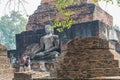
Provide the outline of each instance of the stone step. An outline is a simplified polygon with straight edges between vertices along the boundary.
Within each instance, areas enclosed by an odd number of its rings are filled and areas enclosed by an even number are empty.
[[[107,77],[101,77],[89,78],[92,80],[120,80],[120,76],[111,76]]]
[[[89,78],[81,78],[77,79],[78,80],[120,80],[120,76],[111,76],[107,77],[101,77]],[[76,79],[63,79],[57,78],[58,79],[54,78],[51,79],[52,78],[50,78],[48,79],[32,79],[35,80],[76,80]]]
[[[32,78],[31,73],[27,73],[23,72],[25,73],[16,72],[15,74],[14,72],[14,76],[13,80],[32,80]]]
[[[90,78],[99,77],[103,77],[116,76],[120,76],[120,68],[97,68],[95,69],[88,69],[74,70],[58,70],[57,73],[58,78],[62,78],[61,77],[66,79],[66,78],[70,79],[74,79],[85,78]]]
[[[96,60],[101,59],[106,59],[107,56],[107,59],[114,59],[114,55],[112,54],[111,49],[107,50],[101,49],[88,49],[90,50],[78,51],[80,52],[76,51],[72,52],[72,50],[68,50],[65,54],[65,57],[63,58],[74,58],[75,57],[80,59],[81,60],[86,60],[91,59],[95,60],[98,59]],[[81,59],[81,57],[82,57],[82,58]]]
[[[98,68],[115,68],[115,67],[119,68],[119,64],[118,60],[106,60],[108,59],[102,60],[92,60],[80,61],[75,58],[73,60],[71,59],[72,60],[68,59],[65,63],[65,59],[62,63],[61,61],[61,65],[59,64],[61,68],[61,69],[68,70],[72,70],[70,69],[74,70],[85,69]]]
[[[23,72],[19,73],[21,72],[17,73],[19,72],[15,73],[14,72],[14,76],[13,80],[30,80],[39,79],[43,79],[44,77],[44,79],[50,76],[51,75],[47,72],[38,72],[34,71],[36,72],[33,71],[32,72],[28,73],[30,72]]]
[[[77,38],[73,40],[69,43],[68,44],[68,49],[72,50],[73,51],[77,50],[78,51],[86,49],[108,49],[113,48],[109,45],[111,44],[106,40],[101,39],[96,37],[90,37],[86,38]]]
[[[95,69],[89,69],[88,72],[90,74],[87,74],[91,77],[96,77],[109,76],[107,77],[112,76],[120,76],[120,68],[99,68]]]
[[[90,54],[92,55],[87,54],[89,55],[85,54],[82,54],[84,55],[80,55],[76,56],[78,55],[72,56],[65,56],[62,61],[69,62],[71,60],[80,61],[84,61],[95,60],[114,60],[114,56],[112,55],[108,55],[110,54],[106,55],[102,54],[104,55],[101,54],[100,56],[99,54],[97,55],[92,54],[94,55]],[[107,56],[107,59],[106,58]]]
[[[33,72],[32,77],[32,79],[37,79],[40,78],[38,79],[42,78],[40,79],[50,77],[50,73],[48,72]]]

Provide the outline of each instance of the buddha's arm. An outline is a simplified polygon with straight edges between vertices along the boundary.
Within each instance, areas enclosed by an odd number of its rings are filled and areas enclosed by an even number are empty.
[[[40,42],[40,48],[39,48],[32,53],[32,55],[36,54],[40,52],[44,49],[44,46],[43,37],[41,37]]]
[[[43,52],[46,53],[60,49],[59,48],[59,40],[58,36],[55,36],[54,41],[54,46]]]

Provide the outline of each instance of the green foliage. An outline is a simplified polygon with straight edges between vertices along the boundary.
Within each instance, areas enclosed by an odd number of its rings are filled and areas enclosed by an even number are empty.
[[[65,29],[63,28],[69,29],[73,23],[73,19],[65,18],[61,21],[58,19],[57,18],[54,22],[54,25],[52,26],[53,30],[55,28],[57,28],[58,31],[61,32]]]
[[[24,17],[23,18],[21,14],[19,14],[19,12],[12,11],[10,15],[6,15],[1,17],[0,22],[0,43],[6,46],[8,50],[9,49],[15,49],[15,34],[17,34],[24,30],[25,30],[25,26],[26,26],[27,21]]]
[[[58,19],[57,18],[54,22],[54,26],[53,24],[52,28],[58,28],[56,29],[60,32],[64,31],[64,27],[65,28],[69,29],[73,23],[75,21],[69,18],[70,16],[71,15],[75,13],[70,11],[65,11],[64,9],[69,6],[75,1],[73,0],[57,0],[57,1],[52,3],[52,5],[57,9],[57,13],[58,12],[62,15],[66,17],[62,20]]]
[[[120,0],[117,0],[117,3],[120,8]]]

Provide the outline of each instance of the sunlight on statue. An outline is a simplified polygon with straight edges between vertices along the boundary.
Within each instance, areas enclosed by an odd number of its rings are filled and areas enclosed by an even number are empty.
[[[36,60],[53,60],[57,57],[55,56],[58,56],[59,52],[58,53],[59,45],[59,40],[58,35],[53,34],[54,30],[53,32],[53,29],[52,29],[50,24],[46,24],[48,25],[45,25],[45,29],[46,35],[42,37],[41,36],[40,43],[40,48],[36,50],[30,55],[31,59]]]

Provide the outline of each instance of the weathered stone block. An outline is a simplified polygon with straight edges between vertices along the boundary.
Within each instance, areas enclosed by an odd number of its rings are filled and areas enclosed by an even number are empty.
[[[65,29],[64,32],[59,33],[56,29],[55,31],[56,32],[54,33],[59,35],[61,40],[64,41],[66,40],[66,42],[70,40],[72,40],[77,37],[83,37],[81,38],[92,37],[97,37],[107,40],[109,40],[109,37],[112,35],[109,35],[110,31],[108,30],[111,30],[110,26],[109,26],[102,22],[98,20],[94,20],[96,21],[91,21],[82,23],[74,24],[72,26],[69,30]]]
[[[32,49],[35,49],[39,47],[39,41],[42,35],[43,36],[45,34],[45,30],[43,29],[44,30],[40,30],[33,32],[35,31],[30,31],[20,33],[22,34],[17,34],[16,37],[16,42],[17,40],[16,45],[16,50],[17,56],[16,54],[17,58],[20,58],[22,54],[27,53],[27,54],[32,52]]]
[[[32,80],[32,77],[30,73],[14,73],[14,79],[12,80]]]

